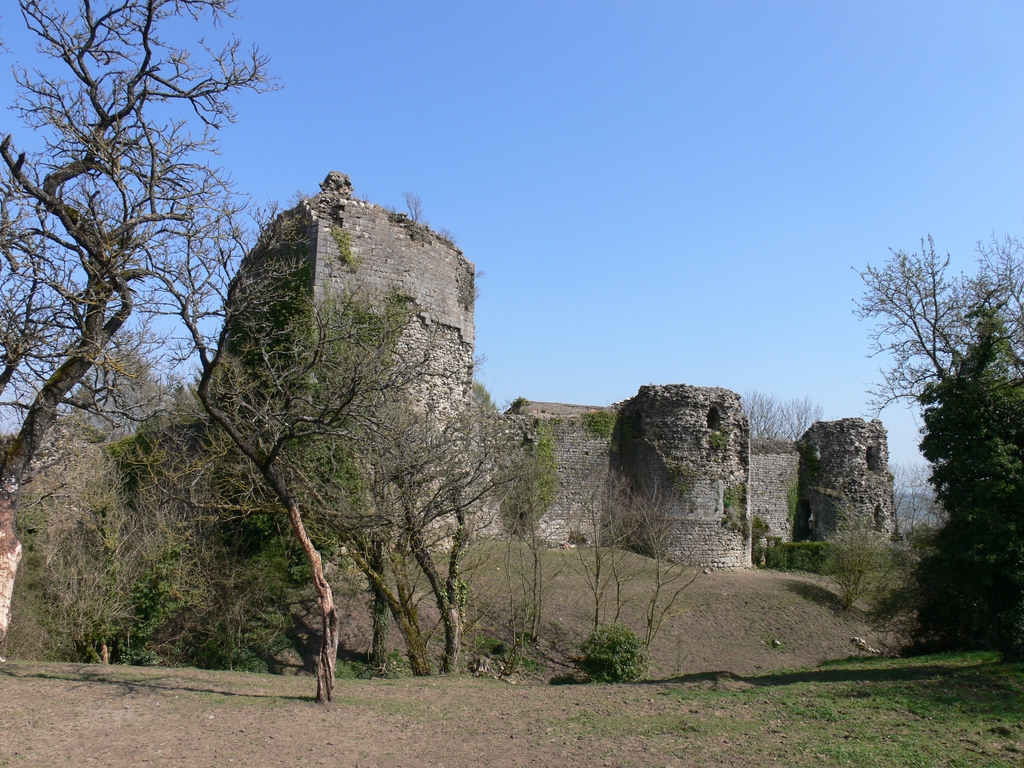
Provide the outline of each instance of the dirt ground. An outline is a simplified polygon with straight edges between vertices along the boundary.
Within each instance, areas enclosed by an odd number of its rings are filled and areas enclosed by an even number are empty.
[[[764,570],[749,570],[703,575],[686,591],[681,612],[666,623],[652,646],[652,677],[666,678],[680,675],[716,671],[750,674],[760,671],[807,666],[829,659],[843,658],[856,651],[850,640],[855,636],[865,637],[874,646],[881,644],[857,613],[846,614],[841,611],[835,589],[823,578],[811,575]],[[566,618],[577,608],[555,601],[553,607],[556,613]],[[626,620],[630,626],[642,626],[642,619]],[[578,626],[578,635],[584,635],[589,626]]]
[[[710,745],[695,725],[694,738],[703,738],[699,752],[688,757],[686,722],[715,714],[704,709],[723,706],[711,700],[683,700],[665,693],[681,685],[750,688],[739,676],[805,666],[855,653],[851,636],[868,636],[862,623],[837,611],[835,594],[817,577],[766,571],[749,571],[702,576],[687,594],[687,611],[673,618],[654,648],[652,676],[661,680],[622,686],[549,686],[540,678],[522,678],[513,683],[467,676],[385,680],[338,680],[336,705],[327,711],[311,702],[316,686],[312,678],[161,668],[115,667],[10,661],[0,666],[0,766],[73,765],[119,766],[328,765],[363,766],[676,765],[747,765],[757,761],[743,746],[743,729]],[[662,736],[625,725],[620,732],[593,732],[592,718],[612,718],[628,711],[631,723],[668,723]],[[582,608],[551,601],[548,609],[568,620]]]

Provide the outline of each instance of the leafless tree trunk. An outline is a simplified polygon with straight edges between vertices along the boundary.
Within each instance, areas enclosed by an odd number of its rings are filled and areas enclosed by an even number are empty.
[[[523,595],[525,614],[523,618],[525,624],[521,631],[527,632],[530,642],[536,642],[539,638],[543,619],[545,578],[542,554],[546,544],[541,534],[540,523],[553,502],[557,489],[557,475],[553,455],[549,449],[533,443],[519,456],[519,460],[512,469],[510,485],[500,504],[503,525],[511,537],[526,543],[530,558],[530,568],[525,570],[520,561],[518,570],[522,584],[518,585]],[[520,610],[513,604],[513,614]],[[516,589],[510,592],[511,599]]]
[[[655,487],[633,489],[628,495],[628,515],[632,521],[629,526],[632,547],[641,554],[651,559],[653,584],[645,596],[645,645],[649,648],[667,619],[675,615],[684,592],[697,579],[699,571],[672,556],[680,553],[673,552],[675,524],[670,511],[668,501],[660,490]]]
[[[471,407],[444,416],[397,405],[381,413],[375,435],[360,443],[360,462],[367,477],[371,509],[338,522],[342,531],[371,527],[374,536],[387,541],[388,551],[410,555],[425,578],[438,611],[445,637],[440,669],[443,674],[458,672],[462,641],[465,592],[461,569],[480,505],[508,477],[501,463],[509,453],[505,436],[494,415],[476,414]],[[425,647],[413,608],[410,586],[402,567],[393,568],[398,594],[393,596],[382,575],[367,567],[369,559],[360,555],[356,563],[387,599],[403,632],[415,674],[430,674],[429,665],[415,659]]]
[[[371,598],[371,611],[372,637],[369,661],[372,668],[381,671],[386,670],[388,653],[387,646],[390,627],[391,611],[386,596],[372,579],[368,579]],[[383,550],[384,544],[380,537],[375,537],[370,543],[370,549],[367,559],[368,567],[378,574],[384,574],[385,563]]]
[[[318,670],[318,703],[332,702],[338,639],[338,619],[331,586],[324,574],[322,559],[307,530],[301,498],[315,507],[322,497],[304,469],[306,457],[347,443],[375,428],[377,413],[387,396],[403,391],[421,372],[422,360],[403,361],[394,353],[409,317],[407,301],[393,296],[374,308],[351,294],[336,295],[327,290],[314,301],[311,288],[302,278],[305,255],[300,244],[305,231],[303,220],[285,215],[267,224],[254,250],[230,220],[222,220],[221,237],[192,242],[193,270],[182,270],[165,280],[164,297],[181,319],[190,338],[189,350],[198,358],[201,375],[196,394],[212,422],[221,428],[256,471],[288,516],[293,532],[306,555],[321,609],[322,633]],[[248,255],[241,268],[232,276],[233,260],[224,256],[241,252]],[[210,335],[211,320],[222,320],[215,334]]]
[[[409,218],[416,223],[425,223],[423,219],[423,205],[420,196],[412,192],[403,192],[403,197],[406,203],[409,214]]]

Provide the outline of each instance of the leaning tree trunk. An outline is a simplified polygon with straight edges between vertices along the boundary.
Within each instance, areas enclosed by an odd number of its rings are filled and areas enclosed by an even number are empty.
[[[394,574],[399,598],[393,606],[396,619],[405,642],[413,676],[429,676],[433,674],[427,649],[426,641],[419,626],[419,620],[412,588],[407,576],[399,567],[394,567]]]
[[[388,607],[392,616],[397,624],[404,641],[413,676],[430,676],[432,671],[426,641],[419,626],[419,620],[412,588],[405,573],[403,560],[393,553],[389,555],[395,580],[395,591],[389,588],[383,578],[383,558],[379,569],[372,566],[373,554],[368,557],[362,556],[357,548],[353,547],[350,552],[358,568],[364,573],[371,585],[375,598],[380,597]]]
[[[391,618],[391,610],[385,598],[371,585],[372,598],[371,605],[372,638],[369,656],[369,663],[372,669],[383,672],[387,667],[388,653],[388,640],[390,632]]]
[[[333,700],[334,685],[339,636],[339,621],[331,587],[324,575],[321,556],[307,534],[298,506],[293,502],[288,505],[288,514],[294,532],[299,540],[310,566],[322,615],[322,633],[317,674],[318,679],[316,702],[322,704],[330,704]]]

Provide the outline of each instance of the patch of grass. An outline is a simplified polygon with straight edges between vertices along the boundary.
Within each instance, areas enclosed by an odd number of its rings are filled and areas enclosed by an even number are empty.
[[[635,702],[593,698],[584,709],[569,717],[567,722],[591,739],[613,739],[637,735],[698,763],[715,758],[726,743],[730,749],[759,755],[762,762],[796,766],[823,765],[884,766],[1020,766],[1024,760],[1024,664],[1000,664],[993,654],[978,653],[899,659],[851,659],[792,672],[743,677],[713,673],[685,676],[669,682],[618,687],[638,694]],[[645,711],[639,695],[660,694]]]
[[[768,755],[774,742],[784,744],[788,764],[917,765],[1018,765],[1024,738],[1024,664],[1000,664],[992,654],[962,654],[897,660],[845,660],[798,672],[741,678],[754,687],[745,691],[722,693],[711,691],[701,693],[735,717],[737,707],[753,719],[761,733],[752,737]],[[692,699],[695,694],[685,686],[670,693],[682,703]],[[712,724],[716,732],[725,725]]]

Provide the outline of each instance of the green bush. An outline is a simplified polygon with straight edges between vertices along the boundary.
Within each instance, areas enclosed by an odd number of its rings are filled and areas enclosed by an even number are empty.
[[[575,665],[586,675],[589,682],[607,682],[611,683],[638,680],[645,676],[648,664],[648,652],[642,641],[629,628],[619,624],[611,624],[600,628],[589,635],[581,646],[581,657],[575,660]]]
[[[828,556],[829,546],[827,542],[784,542],[780,540],[769,538],[768,545],[765,550],[765,567],[774,569],[803,571],[820,574],[824,572]]]

